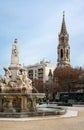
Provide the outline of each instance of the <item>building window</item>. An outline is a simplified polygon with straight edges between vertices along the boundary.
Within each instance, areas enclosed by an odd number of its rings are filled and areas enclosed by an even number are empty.
[[[28,77],[31,79],[33,79],[33,70],[29,70],[28,73]]]
[[[33,73],[33,70],[29,70],[28,73]]]
[[[43,68],[39,68],[41,69],[38,69],[38,74],[42,74],[43,72]]]
[[[61,49],[61,60],[63,57],[63,49]]]

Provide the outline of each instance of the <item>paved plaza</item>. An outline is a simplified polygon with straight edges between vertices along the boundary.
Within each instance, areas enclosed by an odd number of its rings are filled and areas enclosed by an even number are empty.
[[[36,120],[33,118],[29,118],[32,120],[28,120],[25,118],[21,120],[22,119],[18,120],[17,117],[14,121],[11,117],[11,120],[4,119],[3,121],[3,118],[0,118],[0,130],[17,130],[15,129],[20,130],[84,130],[84,108],[83,106],[81,107],[68,107],[67,110],[68,110],[66,116],[62,116],[58,117],[55,116],[54,118],[52,117],[47,117],[44,119],[37,118]],[[73,113],[73,117],[72,115]]]

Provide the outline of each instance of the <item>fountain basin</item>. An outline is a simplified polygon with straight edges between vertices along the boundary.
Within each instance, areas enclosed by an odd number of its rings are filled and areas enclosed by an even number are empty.
[[[16,118],[21,117],[26,117],[41,116],[56,115],[60,115],[65,114],[66,110],[65,110],[60,107],[61,108],[46,106],[43,107],[43,106],[38,107],[40,106],[37,106],[36,101],[37,98],[44,98],[45,96],[45,94],[43,93],[27,93],[29,94],[21,93],[0,93],[0,117],[14,117],[14,118],[18,117]]]
[[[47,106],[45,107],[38,107],[38,111],[41,112],[45,113],[43,114],[46,115],[62,115],[66,113],[66,109],[65,109],[61,107],[55,107]]]
[[[26,117],[31,115],[35,115],[35,112],[37,112],[36,102],[37,96],[38,98],[42,98],[46,95],[43,93],[0,93],[0,117]]]

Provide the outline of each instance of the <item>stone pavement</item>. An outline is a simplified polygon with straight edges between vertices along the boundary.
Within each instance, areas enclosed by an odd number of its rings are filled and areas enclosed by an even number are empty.
[[[64,115],[66,115],[65,117],[63,116],[57,117],[59,116],[46,117],[46,119],[41,119],[37,118],[37,120],[33,118],[31,120],[27,120],[27,117],[25,120],[25,117],[23,121],[23,118],[21,121],[21,117],[18,121],[18,119],[13,120],[12,117],[10,121],[6,119],[7,120],[2,120],[2,119],[1,117],[0,124],[0,130],[16,130],[14,129],[23,130],[84,130],[84,107],[67,107],[67,113]],[[72,115],[74,116],[71,116]]]
[[[63,118],[68,117],[73,117],[77,116],[78,112],[78,111],[67,110],[66,114],[62,115],[50,116],[37,117],[33,117],[23,118],[0,118],[0,121],[26,121],[37,120],[41,120],[52,119],[61,118],[65,117]]]

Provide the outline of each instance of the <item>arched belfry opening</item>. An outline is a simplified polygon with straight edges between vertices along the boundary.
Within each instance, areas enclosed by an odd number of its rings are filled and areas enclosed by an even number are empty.
[[[63,57],[63,50],[62,48],[60,52],[61,54],[61,60]]]

